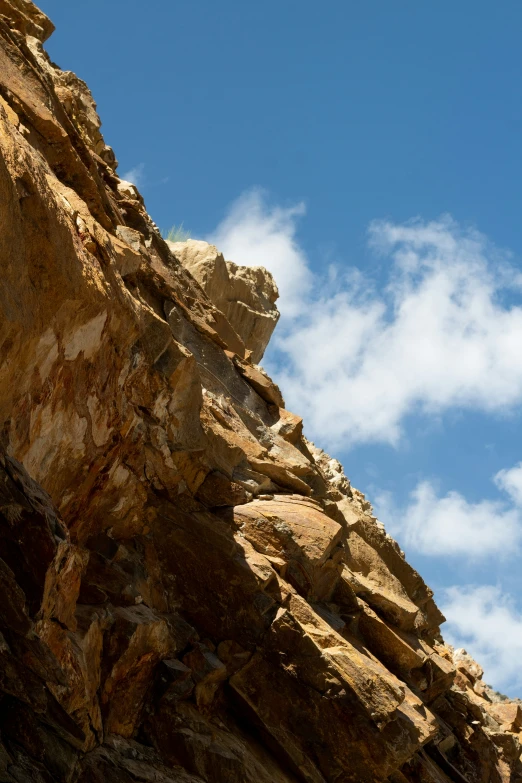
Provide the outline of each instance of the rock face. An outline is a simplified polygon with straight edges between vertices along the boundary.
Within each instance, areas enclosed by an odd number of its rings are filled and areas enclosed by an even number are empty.
[[[214,248],[194,241],[168,248],[148,215],[137,189],[117,178],[114,154],[104,143],[93,101],[84,82],[52,65],[41,46],[53,26],[29,0],[0,0],[0,781],[7,783],[203,783],[317,783],[442,782],[497,783],[522,780],[519,758],[522,721],[519,703],[496,702],[481,679],[482,671],[462,650],[454,654],[440,638],[441,617],[430,591],[374,516],[370,504],[351,485],[337,462],[305,440],[300,417],[286,410],[278,387],[256,366],[275,323],[275,287],[267,272],[228,265]]]
[[[241,267],[230,261],[226,261],[216,247],[203,241],[189,240],[185,242],[167,242],[172,253],[189,271],[202,287],[209,298],[225,315],[246,346],[251,352],[251,360],[257,364],[261,359],[279,318],[279,313],[275,304],[279,295],[277,287],[270,273],[262,267]]]

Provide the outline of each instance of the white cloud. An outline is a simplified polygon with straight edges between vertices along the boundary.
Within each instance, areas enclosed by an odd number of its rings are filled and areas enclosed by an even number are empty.
[[[145,166],[143,162],[136,165],[136,166],[122,174],[120,178],[133,184],[137,187],[141,187],[144,179],[144,170]]]
[[[522,657],[522,617],[511,597],[504,593],[497,586],[484,585],[480,586],[455,586],[444,590],[440,607],[447,620],[443,630],[445,638],[456,647],[463,647],[478,661],[485,671],[484,680],[494,687],[511,695],[522,686],[522,671],[520,664]]]
[[[522,507],[522,462],[520,462],[509,470],[505,469],[498,472],[494,478],[495,482],[499,488],[509,494],[513,501],[517,506]]]
[[[518,554],[522,535],[522,504],[501,500],[484,499],[474,503],[466,500],[460,493],[453,491],[442,497],[438,496],[431,481],[421,481],[410,495],[410,501],[405,508],[395,508],[390,494],[381,494],[375,505],[379,516],[386,520],[387,531],[399,540],[406,550],[432,556],[458,556],[473,560],[493,557],[504,558]],[[513,471],[500,471],[508,475]]]
[[[303,203],[286,208],[268,206],[261,190],[252,190],[241,197],[233,204],[225,218],[208,240],[219,248],[227,260],[246,266],[263,266],[272,272],[279,289],[280,297],[278,304],[282,313],[291,318],[299,315],[310,294],[313,278],[304,251],[298,246],[295,236],[297,218],[305,213],[305,207]]]
[[[439,415],[452,406],[505,414],[522,400],[522,363],[519,358],[522,341],[522,308],[504,301],[504,294],[520,299],[521,275],[506,263],[506,258],[475,230],[463,230],[448,216],[432,222],[413,221],[400,225],[389,222],[374,222],[368,236],[372,249],[384,256],[385,280],[377,292],[371,280],[357,269],[319,277],[312,273],[306,256],[296,241],[296,222],[304,211],[302,204],[286,209],[268,206],[257,191],[240,198],[211,238],[230,258],[240,264],[263,265],[273,272],[282,294],[279,304],[282,316],[268,353],[268,365],[285,394],[288,407],[304,415],[308,434],[330,448],[346,447],[363,442],[399,443],[405,417],[413,412]]]

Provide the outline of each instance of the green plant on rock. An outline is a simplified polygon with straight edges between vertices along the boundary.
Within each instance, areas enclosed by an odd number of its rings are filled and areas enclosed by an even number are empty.
[[[178,225],[174,225],[167,231],[162,232],[163,238],[171,242],[184,242],[191,238],[191,235],[189,231],[185,230],[183,223]]]

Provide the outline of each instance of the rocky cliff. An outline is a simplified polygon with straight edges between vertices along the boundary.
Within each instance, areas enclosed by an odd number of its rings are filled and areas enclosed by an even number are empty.
[[[339,463],[305,440],[300,417],[286,410],[280,391],[257,365],[277,320],[275,285],[267,272],[237,267],[205,243],[165,244],[135,187],[117,177],[114,153],[104,142],[94,102],[84,82],[51,64],[42,46],[53,25],[29,0],[0,0],[0,779],[6,783],[173,783],[312,783],[445,782],[492,783],[522,780],[519,762],[522,714],[517,703],[494,701],[474,660],[445,646],[438,628],[443,620],[426,585],[376,519],[366,498],[351,486]]]

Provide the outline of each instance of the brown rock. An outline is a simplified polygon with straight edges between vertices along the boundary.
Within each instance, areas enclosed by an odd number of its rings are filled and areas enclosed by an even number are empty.
[[[121,607],[114,610],[114,620],[104,657],[104,667],[106,672],[101,698],[101,703],[105,716],[104,724],[108,733],[116,733],[126,737],[131,737],[140,718],[146,694],[152,682],[152,675],[155,667],[160,660],[176,652],[176,640],[172,635],[167,618],[160,617],[143,605],[126,608]]]
[[[311,686],[325,697],[340,702],[346,700],[357,703],[372,721],[382,728],[389,721],[397,708],[404,700],[404,691],[389,675],[385,669],[363,654],[336,632],[314,612],[306,601],[299,597],[291,595],[285,602],[286,608],[281,608],[272,624],[268,647],[272,654],[292,661],[292,669],[300,680]]]
[[[519,702],[500,702],[488,706],[487,710],[490,715],[495,718],[504,729],[511,732],[518,733],[522,730],[522,710]]]
[[[256,367],[243,361],[238,356],[233,356],[233,360],[239,372],[242,376],[259,395],[264,400],[268,403],[278,406],[280,408],[284,408],[284,401],[279,389],[264,372],[261,368]]]
[[[283,575],[303,594],[314,600],[327,599],[331,594],[339,578],[338,551],[342,536],[342,529],[336,522],[323,514],[318,504],[304,503],[298,498],[286,499],[280,496],[274,496],[274,500],[251,502],[235,509],[235,520],[241,532],[259,552],[266,556],[280,558],[286,565]]]
[[[196,683],[196,702],[198,706],[206,706],[210,705],[219,686],[227,677],[227,671],[225,666],[220,659],[206,647],[202,644],[198,644],[194,649],[185,655],[183,661],[190,670],[193,679]]]
[[[190,697],[194,689],[194,682],[191,673],[191,669],[179,660],[175,659],[165,659],[159,664],[157,675],[161,697],[164,701],[173,702]]]
[[[201,503],[210,508],[222,506],[234,506],[248,501],[248,494],[240,484],[232,481],[226,476],[219,471],[214,471],[209,473],[199,488],[196,497]]]
[[[77,601],[79,596],[82,577],[89,559],[89,552],[64,542],[59,546],[54,560],[47,573],[41,612],[46,618],[54,619],[74,632],[77,625],[75,615]]]
[[[226,262],[215,246],[192,239],[185,242],[168,243],[172,252],[191,273],[202,287],[211,300],[225,315],[252,354],[252,360],[259,364],[279,317],[279,313],[275,305],[278,295],[277,288],[270,273],[262,267],[242,267],[230,262]]]
[[[235,641],[231,640],[225,640],[219,644],[217,649],[218,657],[225,663],[228,676],[231,676],[241,669],[247,663],[251,657],[252,653],[245,649]]]
[[[427,656],[418,646],[414,637],[411,642],[406,634],[402,634],[382,620],[368,605],[361,601],[363,612],[357,616],[357,627],[370,650],[393,672],[397,675],[407,679],[413,669],[420,669],[425,663]]]
[[[81,79],[51,63],[42,46],[53,26],[30,0],[0,0],[0,745],[0,779],[10,783],[153,783],[338,783],[433,782],[513,783],[520,778],[519,704],[498,703],[481,680],[482,670],[465,652],[446,649],[438,632],[442,619],[432,593],[373,514],[370,502],[350,484],[339,462],[305,440],[301,417],[285,410],[281,392],[258,363],[277,320],[275,283],[265,270],[238,267],[206,243],[190,241],[169,249],[147,212],[137,186],[119,179],[114,151],[104,142],[94,99]]]

